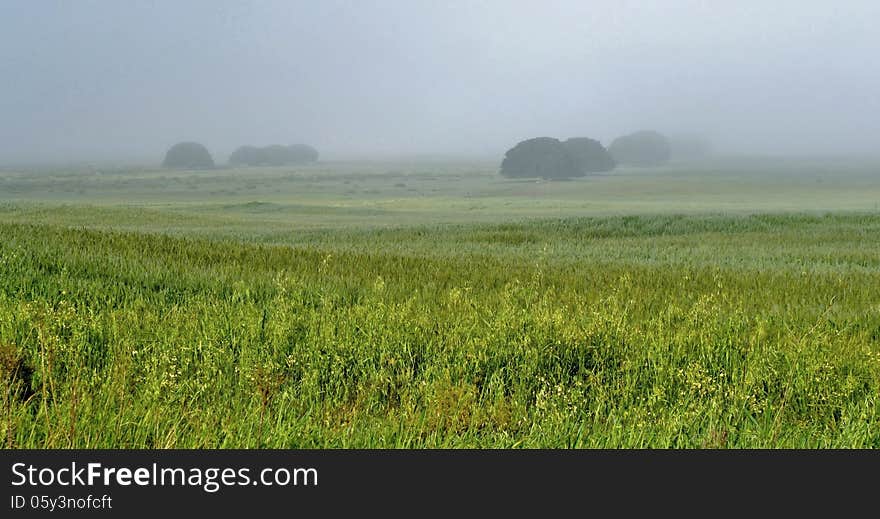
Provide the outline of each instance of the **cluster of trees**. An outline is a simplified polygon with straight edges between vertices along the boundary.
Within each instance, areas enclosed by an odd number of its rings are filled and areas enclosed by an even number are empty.
[[[271,145],[263,147],[247,146],[241,146],[232,153],[228,163],[236,165],[258,166],[262,165],[269,166],[276,166],[292,164],[303,164],[318,161],[319,153],[315,148],[304,144],[295,144],[291,146]]]
[[[528,178],[561,179],[580,177],[593,173],[612,171],[617,165],[650,166],[661,165],[669,161],[671,154],[671,147],[667,138],[654,131],[641,131],[616,138],[607,149],[597,140],[584,137],[571,138],[565,141],[549,137],[542,137],[525,140],[507,151],[501,165],[501,174],[508,178]]]
[[[539,137],[520,142],[506,153],[501,165],[501,175],[510,178],[535,178],[556,179],[580,177],[592,172],[609,171],[615,167],[614,159],[597,140],[582,137],[569,139],[563,142],[551,137]]]
[[[263,147],[243,146],[234,151],[228,160],[230,164],[238,165],[257,166],[261,165],[274,166],[311,163],[318,160],[319,153],[315,148],[304,144],[295,144],[290,146],[272,145]],[[181,142],[172,146],[166,153],[162,166],[168,168],[199,169],[213,168],[215,164],[211,154],[204,145],[196,142]]]
[[[674,155],[676,159],[694,159],[706,156],[710,150],[708,142],[697,138],[670,140],[655,131],[640,131],[616,138],[607,149],[597,140],[585,137],[570,138],[564,141],[549,137],[539,137],[523,141],[507,151],[501,165],[501,175],[510,178],[529,178],[562,179],[580,177],[593,173],[612,171],[617,165],[646,166],[656,166],[664,164]],[[235,150],[228,159],[231,165],[259,166],[277,166],[317,162],[319,154],[315,148],[304,144],[294,144],[289,146],[271,145],[262,147],[242,146]],[[162,166],[169,168],[203,169],[215,167],[212,156],[205,146],[196,142],[182,142],[173,145],[167,152]]]

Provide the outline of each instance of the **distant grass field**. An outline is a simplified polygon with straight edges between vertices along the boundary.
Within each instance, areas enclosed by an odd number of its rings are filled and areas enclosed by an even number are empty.
[[[761,159],[673,165],[660,169],[631,169],[570,182],[511,182],[497,176],[493,163],[331,163],[299,168],[181,172],[153,170],[0,172],[0,372],[5,386],[0,436],[6,447],[218,448],[365,447],[880,447],[880,162]]]

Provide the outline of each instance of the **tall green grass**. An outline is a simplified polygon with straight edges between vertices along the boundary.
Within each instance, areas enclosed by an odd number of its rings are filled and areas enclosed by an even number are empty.
[[[0,436],[7,447],[149,447],[879,447],[880,435],[880,215],[684,216],[573,218],[507,224],[426,226],[392,229],[289,231],[278,229],[248,237],[234,233],[152,233],[68,226],[63,220],[33,225],[12,217],[0,225],[0,361],[4,389]]]

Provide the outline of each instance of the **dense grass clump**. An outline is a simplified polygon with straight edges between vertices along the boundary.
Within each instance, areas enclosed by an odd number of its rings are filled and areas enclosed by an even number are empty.
[[[880,217],[871,215],[683,216],[568,218],[517,223],[257,233],[249,240],[220,233],[145,233],[126,229],[70,227],[63,222],[26,223],[34,209],[10,209],[0,226],[0,369],[4,390],[0,430],[5,447],[191,448],[198,447],[880,447]]]

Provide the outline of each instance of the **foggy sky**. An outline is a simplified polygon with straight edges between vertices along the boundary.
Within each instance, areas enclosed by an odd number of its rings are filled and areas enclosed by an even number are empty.
[[[0,0],[0,162],[105,159],[160,161],[167,147],[180,140],[202,141],[222,164],[237,145],[305,142],[317,146],[324,158],[419,154],[500,155],[519,140],[536,136],[590,136],[607,144],[618,135],[640,129],[710,137],[717,149],[728,152],[828,154],[875,151],[880,140],[880,41],[880,1],[728,1],[418,1],[90,1]]]

